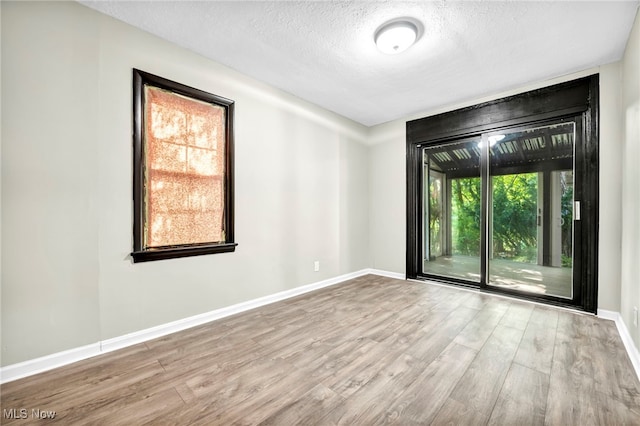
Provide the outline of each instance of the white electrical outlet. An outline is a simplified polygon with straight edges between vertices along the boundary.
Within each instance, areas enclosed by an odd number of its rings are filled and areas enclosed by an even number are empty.
[[[638,325],[638,307],[634,307],[633,310],[633,325],[637,327]]]
[[[314,261],[314,271],[316,272],[320,270],[320,265],[319,261]]]

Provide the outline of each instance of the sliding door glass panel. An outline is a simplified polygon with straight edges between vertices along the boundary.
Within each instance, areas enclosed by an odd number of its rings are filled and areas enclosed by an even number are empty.
[[[423,274],[457,278],[474,282],[480,282],[481,195],[480,160],[480,138],[424,148],[423,155],[424,172],[423,177],[424,199],[423,212]]]
[[[542,294],[571,299],[573,295],[572,273],[573,243],[573,206],[574,122],[533,128],[511,133],[490,135],[486,139],[489,144],[489,165],[488,256],[488,285],[495,286],[537,294]]]

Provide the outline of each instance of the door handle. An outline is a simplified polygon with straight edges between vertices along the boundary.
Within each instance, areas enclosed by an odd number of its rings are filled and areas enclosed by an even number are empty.
[[[581,208],[580,201],[574,201],[574,220],[578,221],[581,220]]]

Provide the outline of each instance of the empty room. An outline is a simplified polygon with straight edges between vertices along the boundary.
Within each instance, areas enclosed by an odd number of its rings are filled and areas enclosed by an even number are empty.
[[[432,425],[640,425],[640,1],[4,1],[0,2],[1,225],[0,424],[335,425],[409,424]]]

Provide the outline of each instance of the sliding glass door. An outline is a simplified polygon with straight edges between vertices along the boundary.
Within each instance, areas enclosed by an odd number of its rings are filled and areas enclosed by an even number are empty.
[[[541,295],[561,299],[573,300],[579,272],[574,270],[574,223],[577,218],[573,210],[580,204],[574,197],[579,182],[575,181],[576,122],[564,119],[546,124],[503,129],[499,132],[484,133],[474,137],[430,144],[422,148],[423,174],[422,275],[433,278],[446,278],[480,287],[521,294]]]
[[[547,303],[578,308],[593,313],[597,312],[598,279],[599,133],[599,76],[594,75],[459,109],[408,121],[406,125],[407,204],[406,213],[406,276],[411,279],[433,280],[479,288],[484,291],[497,292]]]

